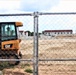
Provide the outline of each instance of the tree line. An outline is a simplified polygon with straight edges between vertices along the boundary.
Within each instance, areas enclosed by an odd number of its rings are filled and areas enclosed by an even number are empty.
[[[28,32],[28,36],[34,36],[34,32],[26,31]],[[40,32],[39,35],[41,34]]]

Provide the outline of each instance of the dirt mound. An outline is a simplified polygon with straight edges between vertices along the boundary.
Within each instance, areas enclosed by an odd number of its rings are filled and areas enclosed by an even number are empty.
[[[4,71],[4,75],[31,75],[28,73],[20,71],[22,70],[16,71],[17,70],[14,71],[13,69],[9,70],[11,69],[7,69],[5,70]]]

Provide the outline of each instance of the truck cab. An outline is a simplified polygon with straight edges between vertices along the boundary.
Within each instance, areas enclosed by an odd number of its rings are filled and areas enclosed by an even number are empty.
[[[4,59],[3,58],[4,56],[6,60],[6,58],[11,59],[20,59],[22,56],[22,54],[21,54],[19,46],[20,40],[18,37],[18,27],[19,27],[23,26],[22,22],[0,22],[0,58]],[[19,63],[19,61],[15,61],[13,62],[9,62],[10,65],[18,65]]]

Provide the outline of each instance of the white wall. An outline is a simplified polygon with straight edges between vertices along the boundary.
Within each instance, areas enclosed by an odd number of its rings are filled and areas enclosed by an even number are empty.
[[[54,36],[67,34],[71,34],[71,32],[44,32],[44,35],[49,36]]]

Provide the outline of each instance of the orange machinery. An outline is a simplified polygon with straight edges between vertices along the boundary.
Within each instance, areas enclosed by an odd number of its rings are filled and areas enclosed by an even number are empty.
[[[0,22],[0,59],[4,59],[2,58],[7,59],[18,59],[22,58],[22,55],[19,48],[19,44],[21,41],[18,37],[18,31],[19,33],[18,28],[18,27],[23,26],[22,22]],[[9,63],[8,61],[9,65],[17,65],[21,62],[19,61],[9,61]]]

